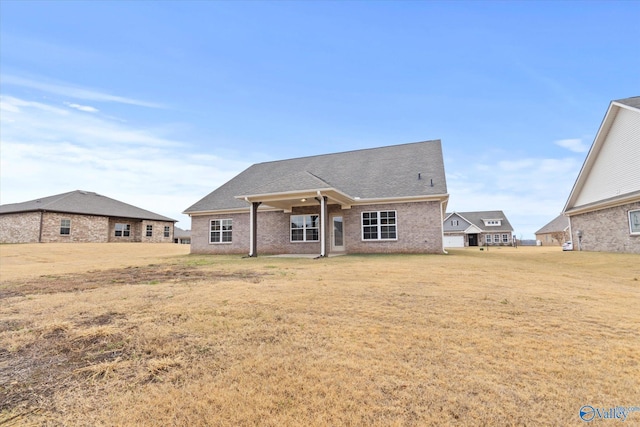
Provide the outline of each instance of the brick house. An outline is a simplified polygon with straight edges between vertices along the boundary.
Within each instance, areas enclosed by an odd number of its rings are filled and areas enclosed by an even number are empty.
[[[447,213],[443,222],[444,240],[444,246],[450,248],[476,246],[511,246],[513,243],[513,228],[507,218],[503,211],[496,211],[458,212]]]
[[[558,246],[569,240],[569,219],[565,215],[561,214],[555,218],[540,229],[535,232],[536,240],[540,242],[541,245],[546,246]]]
[[[92,192],[78,190],[70,192],[20,203],[0,205],[0,243],[39,243],[62,242],[125,242],[172,243],[175,220]]]
[[[601,125],[571,192],[564,209],[564,214],[569,217],[570,233],[574,250],[640,253],[640,97],[632,97],[611,102]]]
[[[316,254],[327,257],[330,253],[443,253],[442,220],[448,200],[441,142],[436,140],[255,164],[184,211],[192,218],[191,253],[246,254],[257,257],[258,252],[274,254]]]

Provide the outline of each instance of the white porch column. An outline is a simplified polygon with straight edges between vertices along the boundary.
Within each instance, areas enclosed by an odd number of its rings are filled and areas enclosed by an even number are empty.
[[[320,212],[320,233],[321,251],[320,256],[325,258],[326,254],[326,228],[327,206],[327,202],[326,197],[322,195],[320,191],[318,191],[318,195],[320,198],[321,211]]]

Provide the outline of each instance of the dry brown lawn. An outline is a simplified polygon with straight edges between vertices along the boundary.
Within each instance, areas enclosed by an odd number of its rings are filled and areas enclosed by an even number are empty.
[[[561,252],[559,248],[521,248],[452,250],[449,255],[346,256],[326,259],[256,258],[188,255],[185,246],[132,244],[68,245],[0,245],[0,425],[136,426],[439,425],[583,425],[578,413],[583,404],[601,408],[640,406],[640,260],[637,255]],[[640,424],[639,412],[629,414],[625,425]]]

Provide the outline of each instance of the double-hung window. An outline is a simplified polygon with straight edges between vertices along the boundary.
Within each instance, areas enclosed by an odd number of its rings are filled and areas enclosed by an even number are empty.
[[[210,227],[210,243],[228,243],[232,242],[232,219],[219,219],[217,220],[211,220]]]
[[[71,223],[70,219],[61,219],[60,232],[61,235],[70,235],[70,231]]]
[[[300,242],[319,241],[319,215],[292,215],[290,218],[290,236],[291,242]]]
[[[164,236],[165,238],[169,238],[170,236],[170,228],[169,226],[165,226],[164,229]]]
[[[509,242],[509,235],[507,234],[503,234],[502,237],[502,243],[506,243],[505,244]]]
[[[153,233],[153,225],[146,225],[146,237],[152,237]]]
[[[130,224],[116,223],[115,226],[115,236],[118,237],[129,237],[130,235]]]
[[[484,237],[486,238],[486,242],[487,244],[491,244],[492,242],[492,236],[489,234],[488,234]]]
[[[362,213],[362,236],[363,240],[397,240],[397,216],[396,211],[370,211]]]
[[[632,210],[628,212],[629,218],[630,234],[636,235],[640,234],[640,210]]]

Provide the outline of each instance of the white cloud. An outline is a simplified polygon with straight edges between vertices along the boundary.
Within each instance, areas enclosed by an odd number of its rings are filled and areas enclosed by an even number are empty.
[[[0,96],[2,110],[0,175],[1,203],[14,203],[80,189],[94,192],[179,220],[181,228],[190,228],[189,218],[181,213],[191,205],[250,165],[249,160],[245,162],[204,153],[191,152],[193,146],[152,129],[139,129],[95,115],[88,115],[74,109],[70,110],[8,96]]]
[[[64,104],[71,108],[77,109],[77,110],[86,112],[97,113],[99,110],[96,108],[89,106],[82,105],[74,103],[68,103],[68,102]]]
[[[486,163],[476,164],[466,169],[451,170],[447,169],[447,182],[450,199],[447,211],[463,211],[503,210],[510,221],[518,237],[534,238],[534,233],[561,212],[583,161],[573,157],[558,158],[531,158],[495,159],[495,166],[492,167]],[[472,162],[456,162],[462,164],[472,164]]]
[[[52,94],[61,95],[73,98],[92,101],[120,103],[152,108],[166,108],[160,104],[135,99],[109,94],[96,90],[83,88],[64,83],[48,83],[29,79],[12,75],[1,75],[1,81],[4,86],[9,85],[24,87],[35,89]]]
[[[563,139],[561,140],[555,141],[555,144],[559,146],[567,149],[573,152],[580,153],[588,152],[589,146],[583,143],[581,139]]]

